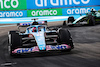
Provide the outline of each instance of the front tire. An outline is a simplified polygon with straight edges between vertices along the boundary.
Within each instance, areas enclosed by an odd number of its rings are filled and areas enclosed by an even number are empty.
[[[58,37],[58,43],[62,44],[66,44],[71,46],[71,49],[67,50],[64,51],[72,51],[70,50],[74,48],[73,42],[71,36],[71,35],[68,29],[64,28],[63,28],[59,30]]]
[[[91,15],[88,16],[88,21],[89,25],[94,26],[95,24],[95,18]]]
[[[11,52],[13,51],[22,45],[22,41],[21,36],[20,37],[18,33],[15,32],[17,31],[10,31],[8,35],[8,44],[9,42],[8,47],[9,55],[12,56],[16,55],[15,54]]]

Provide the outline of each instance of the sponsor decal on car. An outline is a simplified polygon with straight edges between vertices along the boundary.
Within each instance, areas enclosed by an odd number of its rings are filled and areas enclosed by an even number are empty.
[[[17,54],[24,53],[35,52],[39,52],[39,50],[38,46],[35,46],[31,48],[20,48],[16,49],[13,51],[11,52],[14,53],[19,53]],[[46,51],[51,50],[57,50],[70,49],[71,47],[70,46],[66,44],[61,44],[63,45],[58,45],[54,46],[50,45],[46,45]]]
[[[55,50],[55,49],[60,50],[58,49],[63,49],[68,48],[66,46],[58,45],[56,46],[51,46],[51,48]]]
[[[20,23],[20,26],[31,25],[31,22],[27,22],[29,23]]]
[[[28,48],[20,48],[16,49],[13,51],[11,52],[14,53],[25,53],[32,52],[39,51],[39,50],[38,46],[34,46],[36,47]]]

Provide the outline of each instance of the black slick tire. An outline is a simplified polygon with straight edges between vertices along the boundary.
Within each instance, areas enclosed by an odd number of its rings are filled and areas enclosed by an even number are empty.
[[[13,51],[22,45],[22,41],[21,38],[18,33],[15,32],[17,31],[10,31],[8,35],[8,49],[10,57],[11,56],[13,56],[16,55],[11,52]]]
[[[91,15],[88,16],[88,21],[89,25],[94,26],[95,24],[95,18]]]
[[[75,21],[74,17],[69,17],[68,19],[68,23],[71,22],[71,23]]]
[[[71,35],[68,29],[64,28],[63,28],[59,30],[58,37],[58,43],[63,44],[67,44],[71,46],[71,49],[67,50],[64,51],[72,51],[70,50],[74,48],[74,46],[72,40]]]

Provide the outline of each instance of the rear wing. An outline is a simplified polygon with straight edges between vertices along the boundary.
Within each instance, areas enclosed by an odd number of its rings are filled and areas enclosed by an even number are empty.
[[[17,26],[22,27],[26,27],[31,25],[33,25],[31,24],[35,22],[28,22],[26,23],[17,23]],[[47,25],[47,21],[40,21],[39,20],[38,25]]]

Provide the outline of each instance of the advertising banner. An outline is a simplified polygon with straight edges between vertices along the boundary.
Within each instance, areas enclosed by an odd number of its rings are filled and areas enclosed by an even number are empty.
[[[38,10],[27,10],[27,15],[28,17],[37,16],[53,16],[62,15],[62,9],[42,9]]]
[[[20,17],[27,17],[27,11],[25,10],[23,11],[0,11],[0,18],[12,18],[17,17],[15,18]]]
[[[25,9],[23,10],[28,9],[42,9],[55,8],[69,7],[73,7],[78,6],[78,7],[83,6],[91,6],[100,5],[100,0],[0,0],[0,11],[5,10],[21,10]]]
[[[55,8],[68,7],[81,6],[89,6],[100,5],[100,0],[27,0],[27,9],[37,9],[50,8]]]
[[[16,10],[27,9],[27,5],[26,0],[0,0],[0,10]]]
[[[96,10],[96,11],[100,10],[100,6],[96,7],[83,7],[71,8],[63,8],[62,10],[62,14],[65,15],[73,15],[86,14],[88,12],[90,12],[92,8]]]

